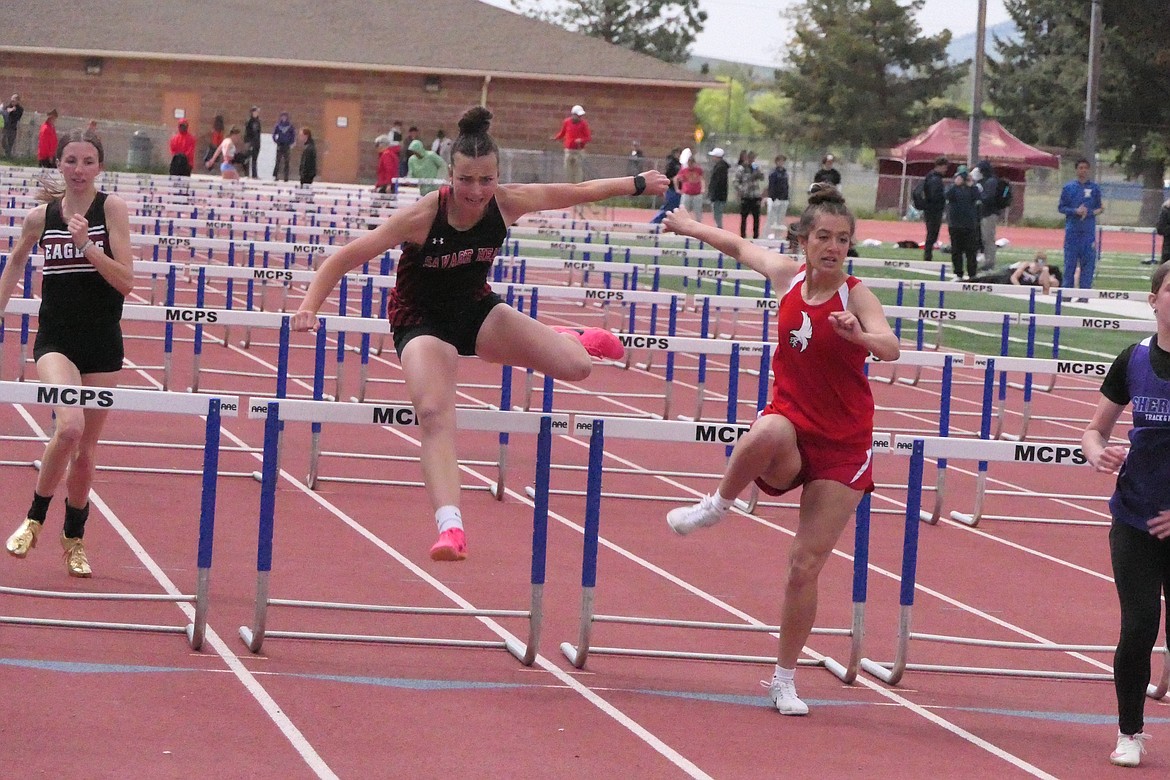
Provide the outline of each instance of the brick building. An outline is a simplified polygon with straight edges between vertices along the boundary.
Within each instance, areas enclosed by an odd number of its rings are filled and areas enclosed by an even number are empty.
[[[552,138],[572,104],[585,105],[594,137],[590,152],[623,155],[636,137],[652,160],[691,136],[695,125],[693,107],[697,90],[717,83],[677,66],[473,0],[429,0],[424,3],[393,0],[286,0],[276,4],[254,3],[255,11],[240,15],[245,4],[232,0],[21,0],[0,23],[0,94],[20,93],[30,114],[56,107],[62,115],[173,128],[177,117],[185,117],[198,138],[207,136],[214,114],[242,127],[253,104],[259,105],[266,134],[282,110],[290,113],[295,124],[313,128],[325,180],[350,182],[372,178],[375,159],[373,140],[397,119],[417,127],[428,142],[439,127],[453,135],[459,115],[468,107],[483,103],[495,113],[492,132],[502,147],[539,150],[557,148]]]

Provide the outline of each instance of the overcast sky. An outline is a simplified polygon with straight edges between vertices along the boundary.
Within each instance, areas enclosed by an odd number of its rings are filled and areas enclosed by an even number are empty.
[[[772,66],[778,65],[778,52],[788,39],[787,23],[781,16],[782,11],[798,4],[801,0],[701,0],[700,7],[708,13],[705,29],[691,48],[694,55]],[[918,21],[924,32],[932,35],[944,29],[950,29],[955,37],[974,32],[977,26],[978,0],[927,0],[918,15]],[[1008,19],[1001,0],[987,0],[987,22],[989,26]],[[493,5],[513,10],[510,0],[483,0]]]

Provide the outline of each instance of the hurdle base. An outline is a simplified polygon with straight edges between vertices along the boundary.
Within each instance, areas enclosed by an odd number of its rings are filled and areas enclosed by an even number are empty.
[[[882,664],[863,657],[860,662],[861,668],[868,673],[883,682],[889,685],[896,685],[901,677],[900,673],[895,675],[891,664]]]
[[[953,520],[973,528],[978,526],[980,518],[973,514],[964,513],[956,511],[952,511],[948,517]]]
[[[263,636],[258,633],[254,633],[250,627],[245,626],[241,626],[238,631],[238,635],[250,652],[257,655],[260,651],[263,640]]]

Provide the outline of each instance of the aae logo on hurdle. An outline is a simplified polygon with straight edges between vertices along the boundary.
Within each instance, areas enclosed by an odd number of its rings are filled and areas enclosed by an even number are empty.
[[[38,386],[36,398],[38,403],[68,406],[84,406],[95,405],[100,408],[107,408],[112,406],[115,398],[110,390],[97,390],[86,388],[47,386]]]

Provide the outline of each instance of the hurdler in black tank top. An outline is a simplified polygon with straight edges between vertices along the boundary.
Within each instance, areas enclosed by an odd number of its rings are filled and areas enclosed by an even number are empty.
[[[452,187],[444,185],[439,192],[439,206],[424,244],[405,243],[397,269],[396,284],[388,303],[388,318],[392,326],[417,325],[432,317],[443,317],[445,313],[459,311],[471,301],[481,300],[492,292],[486,277],[506,238],[507,229],[494,196],[489,202],[484,216],[472,227],[463,231],[457,230],[448,223],[448,209]]]
[[[39,244],[44,257],[39,318],[42,325],[80,325],[97,329],[105,326],[116,325],[121,320],[124,297],[102,277],[93,264],[77,251],[61,210],[61,200],[56,199],[47,204],[44,229]],[[111,257],[104,207],[107,194],[99,191],[85,215],[89,225],[88,236],[102,252]]]

